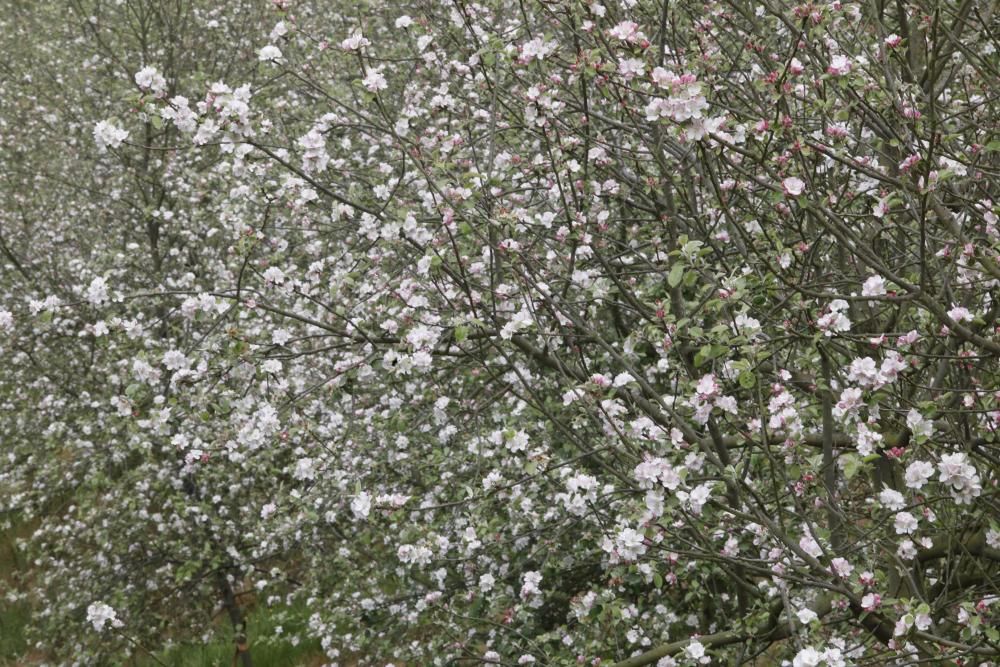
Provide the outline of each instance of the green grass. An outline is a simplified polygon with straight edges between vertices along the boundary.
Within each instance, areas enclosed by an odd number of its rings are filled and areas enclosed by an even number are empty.
[[[26,605],[9,603],[5,601],[0,601],[0,665],[13,665],[17,659],[27,651],[27,643],[25,639],[25,630],[30,620],[30,611]]]
[[[25,570],[26,565],[23,555],[15,546],[15,540],[19,537],[23,537],[27,529],[20,525],[16,524],[11,527],[0,530],[0,665],[13,665],[17,659],[25,653],[28,647],[25,637],[25,630],[30,621],[30,610],[27,604],[8,602],[6,594],[13,586],[13,580],[16,575]]]
[[[308,615],[304,608],[294,606],[270,608],[259,607],[249,612],[247,620],[251,655],[255,667],[310,667],[325,662],[318,640],[302,641],[293,647],[290,637],[301,632],[306,626]],[[0,528],[0,667],[19,667],[38,663],[42,656],[24,660],[28,647],[25,632],[31,621],[30,606],[25,603],[11,603],[6,598],[6,592],[11,590],[14,577],[28,569],[24,556],[15,546],[15,539],[25,537],[31,530],[30,526],[14,521],[14,525],[5,529]],[[213,630],[213,638],[210,642],[192,641],[179,642],[170,648],[156,653],[160,661],[172,667],[231,667],[234,651],[229,625],[218,624]],[[138,667],[152,667],[158,664],[147,656],[138,656],[132,664]],[[279,625],[285,630],[280,636],[275,633]]]
[[[247,616],[247,630],[254,667],[297,667],[323,663],[323,655],[318,640],[304,640],[293,646],[289,638],[305,627],[307,618],[304,609],[297,607],[280,607],[275,609],[257,608]],[[227,626],[220,626],[215,631],[216,636],[208,643],[191,641],[179,643],[171,648],[158,653],[157,657],[164,663],[173,667],[231,667],[235,649]],[[156,664],[152,659],[139,660],[141,667],[150,667]],[[279,625],[285,630],[280,637],[275,631]]]

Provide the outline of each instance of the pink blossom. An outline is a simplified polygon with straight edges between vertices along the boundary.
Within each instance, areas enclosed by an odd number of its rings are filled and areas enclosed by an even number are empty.
[[[796,177],[786,177],[781,183],[783,191],[785,195],[795,197],[801,195],[805,189],[805,182]]]

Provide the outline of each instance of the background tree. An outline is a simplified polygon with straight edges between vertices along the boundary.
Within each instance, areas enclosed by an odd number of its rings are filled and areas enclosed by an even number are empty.
[[[967,2],[881,3],[498,2],[369,3],[347,14],[321,3],[277,2],[228,32],[227,64],[253,53],[253,68],[199,77],[198,39],[186,50],[174,19],[149,19],[166,38],[132,43],[84,42],[80,48],[118,56],[138,91],[86,119],[111,179],[133,180],[151,262],[114,251],[107,233],[68,243],[75,275],[25,296],[26,240],[10,245],[10,345],[50,346],[52,356],[16,355],[5,379],[25,436],[11,443],[10,507],[46,517],[34,536],[45,585],[29,581],[24,594],[40,602],[75,654],[123,649],[83,627],[84,609],[97,600],[112,605],[123,633],[153,647],[164,637],[175,610],[221,603],[240,626],[240,598],[304,603],[330,660],[636,665],[690,663],[833,665],[995,660],[1000,639],[990,620],[1000,537],[995,506],[998,236],[993,202],[995,45],[993,8]],[[41,408],[50,440],[43,456],[25,427]],[[86,377],[66,339],[93,349]],[[55,401],[58,372],[74,384],[69,397]],[[161,15],[143,3],[124,4],[136,17]],[[216,19],[180,3],[198,27]]]

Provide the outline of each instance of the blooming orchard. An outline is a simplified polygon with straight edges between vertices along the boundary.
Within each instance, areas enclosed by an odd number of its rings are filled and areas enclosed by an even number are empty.
[[[305,606],[309,619],[299,636],[319,639],[329,663],[637,665],[760,664],[824,665],[991,664],[1000,660],[995,567],[1000,555],[997,472],[1000,234],[997,227],[996,22],[992,5],[948,0],[886,3],[621,0],[334,2],[250,0],[104,3],[74,0],[72,18],[59,18],[55,1],[5,19],[4,39],[43,34],[10,65],[24,76],[3,80],[3,262],[4,513],[37,526],[30,540],[33,570],[18,594],[37,608],[36,647],[68,660],[108,661],[182,633],[211,634],[213,609],[226,611],[245,666],[258,638],[245,636],[245,607]]]

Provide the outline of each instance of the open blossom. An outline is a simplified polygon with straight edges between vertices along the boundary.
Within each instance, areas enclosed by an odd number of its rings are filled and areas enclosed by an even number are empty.
[[[719,392],[720,388],[713,374],[706,374],[698,381],[696,388],[697,397],[703,400],[706,400]]]
[[[93,135],[96,143],[100,152],[102,153],[106,152],[107,148],[117,148],[128,138],[129,132],[112,124],[108,121],[100,121],[94,126]]]
[[[784,193],[788,196],[799,196],[805,191],[805,182],[796,177],[789,177],[784,179],[783,179],[781,184]]]
[[[678,123],[690,120],[697,121],[703,118],[709,105],[696,76],[692,74],[677,75],[658,66],[652,72],[653,81],[661,88],[669,89],[669,95],[665,97],[653,97],[645,109],[647,120],[654,121],[660,118],[667,118]],[[703,131],[716,131],[721,121],[713,122],[711,128],[701,127]]]
[[[267,45],[258,50],[258,61],[270,61],[281,62],[282,58],[282,53],[278,47],[274,45]]]
[[[973,316],[969,309],[964,307],[953,304],[953,306],[947,313],[950,318],[956,322],[971,321]]]
[[[527,598],[540,595],[541,591],[539,585],[543,577],[538,571],[529,571],[524,574],[522,580],[522,586],[520,592],[521,598]]]
[[[870,612],[875,610],[881,606],[881,595],[874,593],[868,593],[861,599],[861,605],[864,610]]]
[[[900,510],[906,505],[905,500],[901,493],[893,489],[885,488],[879,495],[879,501],[886,507],[891,510],[896,511]]]
[[[170,350],[163,355],[162,363],[168,370],[173,371],[182,370],[188,368],[192,362],[184,355],[184,353],[178,350]]]
[[[934,467],[931,463],[923,461],[913,461],[906,469],[904,479],[907,487],[913,489],[920,489],[927,483],[934,473]]]
[[[542,60],[556,49],[556,44],[553,42],[545,42],[540,36],[524,43],[521,48],[521,62],[527,63],[533,60]]]
[[[863,387],[870,387],[875,385],[878,379],[878,368],[875,360],[870,357],[866,357],[853,360],[848,370],[847,377],[849,381],[857,384]]]
[[[949,487],[952,492],[953,498],[957,504],[971,504],[972,500],[980,495],[982,490],[981,483],[977,472],[973,466],[969,464],[966,455],[961,453],[943,455],[938,466],[941,483]]]
[[[707,664],[711,661],[710,657],[706,655],[706,651],[704,645],[695,639],[683,649],[688,659],[695,661],[701,664]]]
[[[639,556],[643,555],[647,549],[644,543],[644,537],[641,533],[630,527],[625,527],[618,535],[615,541],[618,555],[622,560],[629,561],[633,561],[637,560]]]
[[[382,72],[381,68],[371,69],[362,81],[362,85],[371,92],[376,92],[384,90],[389,87],[386,79]]]
[[[263,277],[266,285],[280,285],[284,283],[286,277],[283,271],[278,267],[273,266],[266,269],[263,273]]]
[[[613,38],[631,43],[640,43],[647,38],[639,29],[639,25],[632,21],[623,21],[612,28],[608,31],[608,35]]]
[[[817,319],[817,327],[828,337],[833,335],[833,333],[841,333],[851,330],[851,322],[845,313],[848,307],[847,302],[841,299],[835,299],[830,304],[828,308],[829,312]]]
[[[86,294],[87,301],[93,305],[100,305],[108,300],[108,293],[107,284],[104,278],[98,277],[93,279],[88,288]]]
[[[883,439],[882,434],[870,428],[865,423],[859,423],[857,427],[857,437],[856,444],[858,453],[866,457],[874,453],[875,449]]]
[[[350,508],[356,517],[360,519],[367,519],[370,513],[372,506],[372,496],[366,492],[361,492],[350,501]]]
[[[619,73],[624,79],[629,80],[644,73],[645,69],[645,63],[641,60],[636,58],[620,59],[618,69]]]
[[[831,560],[831,567],[833,571],[838,577],[845,578],[850,576],[854,569],[850,562],[841,557],[836,557]]]
[[[316,478],[315,459],[305,457],[298,460],[292,473],[294,479],[302,481],[310,481]]]
[[[843,55],[836,55],[831,60],[831,62],[827,69],[827,73],[834,76],[841,76],[850,72],[852,67],[850,59]]]
[[[330,158],[326,148],[326,140],[323,129],[317,126],[312,128],[309,132],[297,139],[296,143],[302,150],[302,169],[307,173],[311,173],[325,170],[329,163]]]
[[[923,417],[917,409],[911,409],[907,415],[906,422],[908,427],[915,437],[930,437],[934,431],[934,426],[932,421]]]
[[[894,524],[895,532],[900,535],[905,534],[912,534],[917,530],[918,524],[918,520],[909,512],[900,512],[895,515]]]
[[[355,31],[351,36],[341,42],[340,47],[346,51],[354,51],[359,50],[371,44],[370,40],[364,37],[360,31]]]
[[[87,621],[91,623],[96,631],[102,631],[106,625],[116,628],[124,626],[121,620],[117,618],[117,612],[110,606],[101,602],[94,602],[88,606],[87,613]]]
[[[823,659],[822,654],[813,647],[806,647],[798,652],[793,659],[792,667],[817,667]]]
[[[873,296],[884,296],[887,292],[884,278],[874,274],[865,281],[862,287],[862,296],[870,297]]]
[[[513,315],[510,321],[503,326],[500,331],[501,338],[505,340],[511,340],[514,335],[520,331],[529,328],[534,322],[530,312],[526,309],[523,309]]]
[[[143,90],[151,92],[156,95],[162,94],[166,89],[167,83],[164,77],[154,67],[146,66],[134,75],[134,79],[136,84]]]
[[[824,553],[818,542],[813,537],[806,535],[799,540],[799,547],[807,554],[815,558],[819,558]]]

